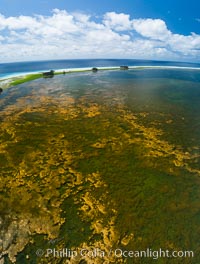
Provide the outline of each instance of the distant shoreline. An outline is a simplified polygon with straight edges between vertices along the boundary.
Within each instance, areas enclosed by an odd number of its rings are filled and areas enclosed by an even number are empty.
[[[31,81],[36,79],[43,78],[43,72],[45,72],[45,70],[43,71],[28,72],[22,73],[5,75],[4,77],[0,78],[0,87],[4,89],[12,87],[17,85],[20,84]],[[129,70],[150,69],[164,69],[162,70],[168,69],[189,70],[199,70],[200,72],[200,67],[194,67],[174,66],[157,66],[153,65],[151,66],[147,65],[141,66],[131,66],[127,65],[129,69]],[[54,71],[54,75],[58,75],[65,74],[80,72],[88,72],[92,71],[92,67],[84,67],[82,68],[76,68],[58,69]],[[106,70],[120,70],[120,66],[115,66],[111,67],[96,67],[99,71]]]

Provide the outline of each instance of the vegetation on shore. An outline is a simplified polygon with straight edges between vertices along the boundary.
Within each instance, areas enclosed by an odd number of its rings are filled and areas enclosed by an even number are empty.
[[[14,86],[20,84],[34,80],[42,77],[42,73],[38,73],[36,74],[32,74],[20,77],[12,80],[10,84],[10,86]]]
[[[0,87],[2,87],[4,89],[14,86],[24,83],[34,80],[44,77],[43,74],[43,72],[39,73],[35,73],[21,76],[12,77],[5,79],[0,80]],[[121,67],[116,67],[98,68],[93,68],[89,69],[89,68],[65,70],[59,71],[54,71],[54,74],[52,75],[57,75],[73,73],[78,72],[89,72],[94,70],[92,69],[98,69],[98,71],[113,70],[118,70],[122,67],[129,67],[127,66],[119,66]],[[155,68],[155,69],[159,68],[162,69],[162,66],[138,66],[133,68],[135,69],[133,70],[141,70],[146,68],[147,69],[151,69]],[[179,67],[181,70],[181,68],[184,69],[188,67]],[[169,66],[168,68],[172,67],[173,69],[173,66]],[[200,68],[195,68],[197,69],[199,69]],[[193,69],[195,69],[194,68],[190,68]]]
[[[24,83],[41,78],[43,77],[43,73],[33,73],[35,74],[30,74],[22,76],[14,77],[9,78],[5,80],[0,80],[0,83],[7,81],[3,86],[4,90],[6,88],[10,88],[10,87],[18,85]],[[77,70],[65,71],[66,70],[54,72],[54,75],[69,74],[69,73],[80,72],[89,72],[93,69],[79,69],[81,70]],[[115,70],[120,69],[117,67],[115,68],[109,68],[97,69],[100,70]]]

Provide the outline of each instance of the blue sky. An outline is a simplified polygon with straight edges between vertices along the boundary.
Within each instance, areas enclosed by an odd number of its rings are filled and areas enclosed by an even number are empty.
[[[0,0],[0,60],[3,62],[45,59],[90,58],[125,58],[190,61],[200,62],[200,1],[196,0],[170,0],[166,1],[154,0],[103,0],[99,1],[91,0],[74,0],[69,1],[59,0],[55,1],[51,0],[36,0],[32,1],[18,0]]]

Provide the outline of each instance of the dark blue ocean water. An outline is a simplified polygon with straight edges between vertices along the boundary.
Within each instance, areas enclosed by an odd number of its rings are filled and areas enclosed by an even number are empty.
[[[52,69],[54,70],[72,68],[98,67],[108,67],[124,65],[133,66],[168,66],[191,67],[200,67],[200,64],[192,63],[175,62],[163,61],[140,60],[138,60],[116,59],[83,59],[79,60],[64,60],[42,61],[26,62],[6,63],[0,64],[0,78],[2,78],[14,75],[25,73],[33,72],[44,71]]]

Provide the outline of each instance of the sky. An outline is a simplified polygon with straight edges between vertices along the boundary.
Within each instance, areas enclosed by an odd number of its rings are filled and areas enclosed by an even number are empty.
[[[91,0],[59,0],[55,1],[51,0],[0,0],[0,63],[6,62],[60,59],[115,58],[162,60],[200,62],[200,1],[196,0],[170,0],[166,1],[156,0],[103,0],[99,1]]]

